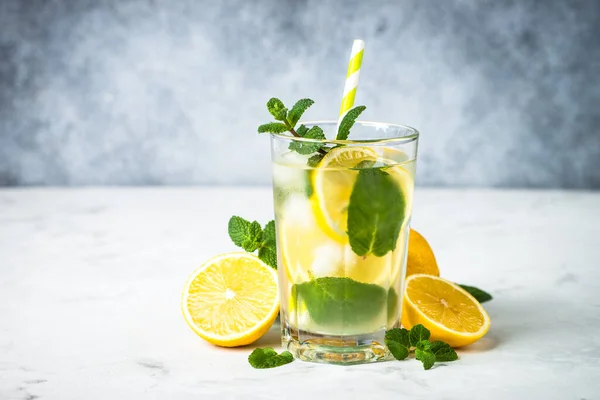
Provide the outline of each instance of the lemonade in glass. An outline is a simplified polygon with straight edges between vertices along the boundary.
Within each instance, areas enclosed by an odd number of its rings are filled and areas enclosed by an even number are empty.
[[[418,132],[410,127],[385,123],[357,122],[352,129],[352,140],[317,140],[278,134],[271,134],[274,201],[277,238],[278,267],[281,308],[282,339],[284,346],[298,358],[308,361],[349,364],[383,360],[389,357],[384,344],[385,331],[400,326],[401,304],[413,194]],[[304,123],[309,128],[315,124],[322,128],[327,138],[335,137],[336,122]]]

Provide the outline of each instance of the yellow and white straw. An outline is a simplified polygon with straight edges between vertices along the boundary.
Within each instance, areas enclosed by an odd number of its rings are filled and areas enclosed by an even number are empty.
[[[340,113],[340,122],[347,111],[348,111],[353,107],[357,88],[364,50],[364,40],[354,40],[345,83],[344,91]]]

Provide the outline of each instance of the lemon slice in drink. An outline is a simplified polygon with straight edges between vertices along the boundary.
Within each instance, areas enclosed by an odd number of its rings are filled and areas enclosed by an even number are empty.
[[[348,243],[347,230],[347,218],[349,202],[353,187],[358,174],[358,170],[351,170],[364,161],[376,161],[379,157],[377,153],[371,149],[362,147],[338,147],[330,150],[323,158],[317,168],[313,171],[312,178],[314,193],[312,200],[314,213],[320,228],[331,238],[343,244]]]
[[[370,148],[349,146],[333,148],[325,155],[317,167],[313,170],[312,179],[314,194],[311,199],[313,210],[317,224],[326,235],[337,242],[345,246],[343,263],[346,269],[344,275],[359,281],[370,283],[377,283],[384,282],[396,276],[403,260],[405,235],[401,235],[394,253],[379,257],[372,255],[365,257],[359,257],[353,253],[348,243],[347,228],[348,209],[350,198],[358,173],[357,167],[361,162],[370,161],[388,165],[384,170],[392,176],[398,185],[402,194],[407,200],[405,204],[404,216],[410,215],[413,190],[413,179],[411,174],[394,159],[388,159],[384,155],[395,155],[396,150],[378,149],[384,156]],[[405,219],[402,224],[407,224],[409,220]]]
[[[204,339],[213,344],[226,347],[232,347],[250,344],[266,333],[276,318],[279,308],[279,298],[276,272],[257,257],[248,253],[229,253],[212,258],[196,270],[189,278],[184,288],[181,303],[182,310],[185,320],[194,332]]]
[[[312,199],[314,213],[319,227],[331,238],[343,244],[348,243],[347,228],[348,209],[351,193],[358,174],[357,166],[363,161],[372,161],[392,165],[384,170],[394,177],[404,197],[412,200],[413,182],[412,175],[395,161],[381,156],[371,148],[361,147],[347,147],[333,148],[326,154],[312,174],[312,181],[314,192]],[[410,201],[408,201],[404,215],[410,215]],[[383,154],[387,154],[384,149]]]

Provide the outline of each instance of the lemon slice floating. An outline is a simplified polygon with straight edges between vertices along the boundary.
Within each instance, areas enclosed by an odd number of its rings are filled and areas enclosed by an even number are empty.
[[[347,230],[347,222],[348,206],[353,187],[358,174],[358,170],[351,170],[364,161],[374,161],[378,159],[378,154],[371,149],[360,147],[339,147],[332,149],[325,155],[312,175],[312,180],[314,192],[313,200],[313,210],[319,226],[328,236],[342,244],[348,243]]]
[[[313,209],[318,225],[328,236],[342,244],[348,243],[347,228],[348,207],[353,187],[359,172],[356,168],[361,162],[369,161],[392,165],[384,170],[394,177],[405,197],[412,200],[413,180],[409,172],[392,160],[381,156],[371,148],[346,146],[331,149],[312,172],[312,181],[314,192],[312,199]],[[390,154],[390,150],[383,150],[383,155]],[[405,210],[405,215],[410,215],[410,209]],[[411,201],[407,201],[407,207],[410,207]]]
[[[217,256],[207,261],[190,276],[184,288],[181,303],[184,318],[193,331],[212,344],[227,347],[243,346],[254,342],[267,332],[276,318],[279,308],[279,298],[276,271],[250,253],[230,253]]]

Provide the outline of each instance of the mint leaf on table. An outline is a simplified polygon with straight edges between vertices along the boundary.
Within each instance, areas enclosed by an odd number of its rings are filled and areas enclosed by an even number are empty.
[[[267,103],[267,108],[269,112],[276,120],[281,121],[286,121],[287,113],[288,110],[285,107],[282,101],[276,98],[271,98]]]
[[[436,361],[436,357],[431,348],[431,344],[427,339],[419,341],[416,345],[415,354],[415,358],[421,361],[425,370],[429,369],[433,366]]]
[[[393,177],[380,169],[367,168],[359,170],[350,198],[348,209],[348,233],[350,245],[355,254],[362,256],[373,255],[380,257],[395,249],[402,222],[405,218],[404,213],[406,200],[397,185]]]
[[[289,149],[295,151],[300,154],[305,155],[311,154],[319,150],[323,146],[322,143],[316,142],[310,142],[294,141],[289,144]],[[305,126],[301,125],[297,132],[301,137],[305,138],[314,139],[325,140],[326,138],[321,128],[315,125],[304,133],[304,129],[300,130]]]
[[[233,242],[238,246],[249,252],[252,252],[259,248],[259,246],[262,241],[262,230],[259,223],[256,221],[250,222],[238,216],[234,216],[229,220],[228,227],[228,233]]]
[[[276,235],[275,223],[272,219],[263,229],[263,239],[260,249],[259,247],[258,257],[264,262],[268,265],[276,269],[277,267]]]
[[[308,108],[314,104],[313,100],[307,98],[297,101],[289,112],[287,118],[291,126],[295,126],[300,119],[303,114]]]
[[[479,303],[483,303],[487,301],[491,300],[494,298],[490,294],[476,287],[465,285],[459,284],[460,288],[461,287],[473,296]]]
[[[277,353],[274,349],[269,347],[270,348],[257,348],[249,355],[248,360],[251,366],[258,369],[264,369],[278,367],[292,362],[294,359],[292,355],[289,351],[285,351],[280,354]]]
[[[340,326],[349,326],[378,318],[381,312],[387,305],[388,293],[384,288],[378,285],[358,282],[346,277],[322,277],[298,284],[293,285],[291,298],[296,299],[298,303],[304,303],[311,318],[315,323]]]
[[[359,115],[367,108],[364,106],[357,106],[346,113],[339,125],[336,140],[347,140],[351,129]]]
[[[418,343],[419,343],[424,340],[428,340],[430,336],[430,331],[427,329],[421,324],[417,324],[411,328],[409,335],[409,338],[411,346],[416,347]]]
[[[440,341],[435,341],[431,343],[430,350],[434,353],[436,362],[445,362],[454,361],[458,359],[458,355],[451,346],[444,342]]]
[[[402,328],[396,328],[386,331],[385,336],[385,344],[392,355],[398,360],[403,360],[407,358],[410,353],[410,349],[411,347],[409,337],[409,330]]]
[[[265,124],[259,126],[258,129],[258,133],[282,133],[288,131],[289,129],[285,124],[277,122],[273,122]]]
[[[429,342],[430,332],[423,325],[419,324],[412,327],[410,331],[403,328],[401,329],[396,328],[387,331],[385,335],[385,343],[388,349],[396,359],[401,360],[407,358],[410,353],[411,348],[415,347],[415,358],[421,361],[425,370],[429,369],[437,362],[453,361],[459,358],[451,346],[444,342],[439,341]]]

